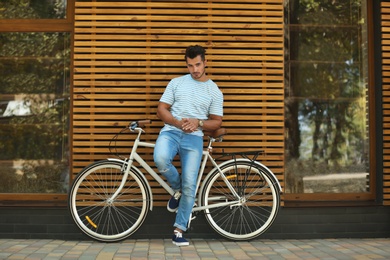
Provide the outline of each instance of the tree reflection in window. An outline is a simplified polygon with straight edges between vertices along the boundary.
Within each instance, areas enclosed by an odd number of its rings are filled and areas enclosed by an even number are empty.
[[[69,120],[70,54],[70,33],[1,33],[0,38],[0,76],[0,183],[0,193],[64,193],[68,185],[69,167]]]
[[[62,19],[66,18],[66,12],[67,0],[0,0],[0,19]]]
[[[288,48],[286,90],[286,127],[288,134],[286,140],[286,191],[292,193],[310,193],[315,192],[336,193],[367,192],[367,176],[369,171],[367,85],[367,39],[366,2],[361,0],[333,1],[321,1],[293,0],[288,3],[287,11],[288,33],[286,40]]]

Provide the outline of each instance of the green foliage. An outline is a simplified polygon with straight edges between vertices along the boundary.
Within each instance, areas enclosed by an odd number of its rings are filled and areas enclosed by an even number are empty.
[[[40,193],[65,192],[67,176],[69,176],[69,163],[68,159],[69,147],[69,120],[70,104],[69,99],[70,77],[70,33],[48,33],[40,32],[20,33],[14,32],[0,34],[0,156],[0,180],[4,185],[0,188],[0,192],[31,193]],[[0,18],[34,19],[47,18],[64,18],[66,1],[62,0],[51,1],[29,0],[14,0],[6,1],[0,0]],[[11,101],[23,106],[24,110],[14,107],[10,106]],[[23,163],[21,167],[16,167],[14,162]]]
[[[336,1],[328,0],[323,1],[313,0],[293,0],[288,3],[289,31],[289,81],[290,87],[287,91],[288,95],[286,102],[286,125],[290,137],[286,139],[287,155],[287,172],[291,166],[295,170],[288,175],[295,174],[298,179],[311,174],[323,174],[347,172],[352,172],[357,169],[368,171],[368,144],[367,91],[367,63],[366,20],[364,14],[366,8],[361,0]],[[296,164],[297,160],[302,163]]]
[[[66,13],[66,0],[57,0],[53,1],[47,0],[0,0],[0,19],[47,19],[64,18]]]
[[[0,57],[7,57],[7,59],[3,59],[0,63],[0,93],[5,94],[29,93],[33,94],[48,93],[52,93],[61,94],[69,91],[63,81],[65,76],[69,74],[69,60],[70,56],[69,41],[69,34],[63,33],[4,33],[0,35],[0,44],[2,47],[0,50]]]

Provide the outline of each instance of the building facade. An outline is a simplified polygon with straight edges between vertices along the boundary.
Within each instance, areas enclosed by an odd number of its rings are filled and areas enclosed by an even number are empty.
[[[112,148],[112,137],[132,121],[147,119],[153,120],[145,136],[149,142],[155,140],[162,125],[156,116],[157,103],[169,80],[186,72],[183,50],[189,45],[200,44],[207,48],[207,73],[217,83],[224,95],[224,127],[229,131],[223,142],[214,145],[214,153],[259,150],[264,151],[259,160],[274,172],[283,187],[282,208],[274,225],[263,237],[268,238],[381,237],[388,237],[390,233],[390,150],[389,125],[390,115],[389,70],[390,2],[370,0],[326,1],[284,0],[208,1],[202,0],[180,1],[138,0],[132,1],[68,0],[24,1],[0,3],[1,62],[0,67],[0,180],[0,238],[38,237],[71,239],[83,237],[72,222],[67,209],[67,191],[75,175],[91,162],[109,157],[126,156],[130,151],[132,135],[120,135]],[[156,202],[145,224],[133,237],[160,237],[171,230],[172,215],[165,214],[165,206],[168,196],[151,180]],[[193,223],[192,237],[215,237],[201,216]],[[144,150],[143,155],[152,166],[152,150]],[[168,225],[161,227],[161,215]]]

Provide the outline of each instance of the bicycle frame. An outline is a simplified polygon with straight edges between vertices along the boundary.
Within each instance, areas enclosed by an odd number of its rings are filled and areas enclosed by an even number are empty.
[[[114,194],[107,200],[112,203],[119,194],[124,186],[126,182],[132,166],[134,161],[138,162],[165,190],[172,196],[174,193],[173,189],[155,172],[137,152],[139,146],[143,147],[154,148],[156,144],[147,142],[140,141],[140,137],[144,131],[140,128],[135,128],[134,131],[138,132],[137,136],[135,139],[132,150],[128,159],[129,160],[122,160],[110,158],[108,160],[114,161],[118,161],[123,162],[124,166],[126,165],[126,169],[124,170],[124,174],[120,185]],[[205,169],[208,160],[210,160],[214,167],[219,171],[220,175],[223,179],[227,186],[238,200],[229,202],[219,203],[207,206],[197,206],[193,208],[193,212],[211,208],[215,208],[223,206],[234,205],[240,205],[240,197],[230,183],[226,177],[221,171],[218,165],[210,154],[210,152],[212,149],[212,143],[216,140],[210,136],[210,139],[207,148],[203,150],[202,160],[200,169],[198,175],[195,194],[197,193],[200,185],[201,179]],[[151,211],[153,207],[153,203],[152,194],[151,195]],[[148,182],[146,183],[150,186]]]

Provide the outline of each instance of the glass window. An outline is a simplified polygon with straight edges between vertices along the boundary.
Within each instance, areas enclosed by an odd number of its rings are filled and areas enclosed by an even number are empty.
[[[368,191],[369,162],[368,105],[367,33],[366,4],[365,0],[332,1],[308,0],[291,0],[288,4],[287,16],[288,30],[286,41],[288,47],[286,89],[286,193],[359,193]]]
[[[60,193],[65,192],[68,185],[69,171],[69,119],[70,103],[69,99],[70,77],[70,33],[0,33],[0,40],[0,109],[0,184],[0,193]]]
[[[67,0],[0,0],[0,19],[66,19],[66,10]]]

